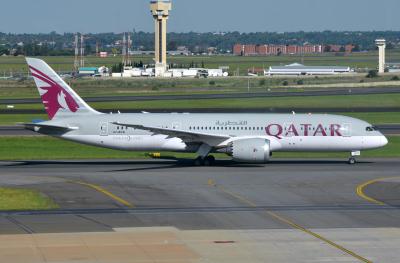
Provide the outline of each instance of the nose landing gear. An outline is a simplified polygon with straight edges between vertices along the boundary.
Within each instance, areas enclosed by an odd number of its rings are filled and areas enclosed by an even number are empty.
[[[351,165],[356,164],[356,158],[352,157],[350,157],[348,161],[349,162],[347,163]]]
[[[362,155],[361,154],[360,151],[352,151],[351,154],[351,156],[348,161],[348,164],[353,165],[357,163],[355,162],[357,162],[355,157],[358,156]]]

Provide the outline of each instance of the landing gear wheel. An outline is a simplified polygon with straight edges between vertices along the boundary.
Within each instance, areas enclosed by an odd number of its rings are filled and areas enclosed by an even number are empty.
[[[351,157],[350,159],[349,157],[348,164],[353,165],[356,163],[356,159],[353,157]]]
[[[204,158],[204,166],[213,166],[215,163],[215,157],[211,155]]]
[[[203,166],[204,165],[204,161],[203,158],[199,157],[197,157],[194,161],[194,165],[197,166]]]

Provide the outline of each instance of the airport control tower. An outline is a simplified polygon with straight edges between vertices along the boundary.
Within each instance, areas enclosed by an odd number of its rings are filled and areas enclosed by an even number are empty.
[[[383,74],[385,70],[385,63],[386,65],[385,58],[386,40],[384,39],[376,39],[375,42],[378,48],[379,52],[379,62],[378,73]]]
[[[153,16],[155,23],[155,76],[163,76],[167,69],[167,44],[166,39],[167,33],[166,35],[167,29],[167,20],[169,16],[169,12],[172,7],[172,3],[169,1],[165,1],[160,0],[156,1],[151,1],[150,4],[151,12]]]

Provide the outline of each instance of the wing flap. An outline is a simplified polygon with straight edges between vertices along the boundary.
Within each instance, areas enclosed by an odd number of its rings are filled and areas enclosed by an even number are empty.
[[[129,124],[114,122],[111,124],[142,130],[148,131],[157,134],[166,135],[170,138],[179,138],[185,142],[201,142],[206,143],[212,146],[215,146],[231,138],[230,136],[226,135],[212,134],[195,132],[177,129],[162,128],[160,127],[148,126],[133,124]]]

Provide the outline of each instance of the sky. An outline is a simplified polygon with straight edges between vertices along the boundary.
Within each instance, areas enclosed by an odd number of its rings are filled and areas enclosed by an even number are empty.
[[[321,31],[325,30],[344,31],[400,30],[400,0],[338,0],[332,1],[320,0],[178,0],[172,0],[173,7],[168,24],[168,32],[217,32],[221,31],[258,32],[266,32]],[[102,32],[120,32],[132,30],[150,32],[154,32],[152,18],[150,14],[148,0],[70,0],[66,1],[56,0],[21,0],[17,1],[4,1],[1,6],[0,13],[0,32],[11,33],[47,33],[53,31],[60,33],[69,32],[97,33]]]

